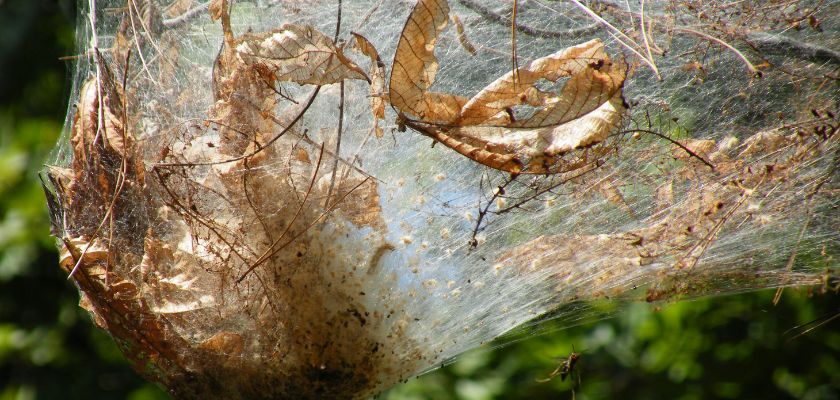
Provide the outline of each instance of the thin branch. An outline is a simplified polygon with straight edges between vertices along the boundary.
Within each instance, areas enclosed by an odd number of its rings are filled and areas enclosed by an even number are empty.
[[[622,131],[618,134],[635,133],[645,133],[653,135],[661,138],[668,141],[673,144],[677,146],[687,153],[692,157],[696,158],[703,163],[713,170],[715,170],[714,165],[684,145],[677,141],[661,133],[654,131],[646,129],[631,129]]]
[[[168,167],[182,167],[203,166],[223,164],[234,162],[251,157],[257,154],[273,144],[275,142],[293,127],[303,116],[312,104],[314,101],[321,87],[322,86],[317,86],[310,94],[305,104],[295,118],[276,135],[264,145],[260,146],[255,150],[247,154],[221,161],[207,162],[195,162],[173,163],[159,163],[152,166],[152,169]]]
[[[148,64],[144,57],[140,43],[138,31],[134,21],[135,15],[132,11],[133,0],[128,0],[128,6],[129,20],[134,37],[133,41],[137,51],[140,59],[143,66],[143,70],[148,76],[151,82],[153,82],[156,86],[160,86],[160,83],[155,80],[149,69]],[[136,9],[136,5],[134,5],[134,9]],[[139,10],[137,10],[138,16],[139,14]],[[155,41],[150,41],[153,43]]]
[[[517,30],[516,28],[517,8],[518,0],[513,0],[513,4],[511,22],[511,56],[512,80],[515,89],[520,81],[517,51],[516,34]]]
[[[629,37],[620,30],[604,19],[578,0],[569,0],[582,10],[594,20],[608,28],[608,33],[617,41],[630,51],[635,54],[645,63],[649,66],[660,80],[662,79],[658,69],[653,60],[644,56],[632,46],[624,41],[625,40],[641,48],[633,39]]]
[[[785,336],[792,332],[806,327],[811,326],[810,328],[804,330],[786,341],[788,343],[800,337],[805,335],[811,331],[829,323],[840,316],[840,310],[838,310],[821,316],[807,323],[796,326],[784,332],[783,336]]]
[[[604,163],[597,161],[590,164],[588,168],[572,176],[564,178],[558,182],[552,184],[544,188],[536,190],[532,195],[521,199],[517,202],[511,205],[493,212],[495,215],[501,215],[520,208],[527,203],[547,193],[556,194],[554,190],[570,181],[577,179],[599,168]]]
[[[646,30],[645,18],[644,7],[645,1],[641,0],[640,7],[640,19],[641,33],[643,37],[644,42],[646,51],[647,51],[647,55],[650,60],[653,60],[653,56],[650,44],[651,40],[649,40],[647,31]]]
[[[352,188],[316,218],[303,230],[281,246],[271,251],[266,253],[262,256],[244,273],[237,279],[237,283],[239,283],[247,277],[247,275],[259,266],[284,248],[292,243],[314,226],[323,218],[330,213],[349,195],[368,181],[371,177],[367,177]]]
[[[368,11],[359,22],[356,26],[355,31],[359,29],[367,23],[370,18],[378,9],[384,2],[386,0],[378,0],[380,1],[368,10]]]
[[[338,42],[338,38],[340,33],[342,17],[342,0],[338,0],[338,5],[336,21],[336,27],[333,42],[336,43]]]
[[[514,26],[517,31],[530,36],[546,38],[574,38],[585,35],[592,34],[598,31],[600,27],[597,23],[577,28],[573,28],[563,31],[555,31],[536,28],[520,23],[516,23],[510,18],[501,15],[473,0],[458,0],[461,4],[489,20],[505,26]]]
[[[795,263],[799,247],[809,224],[811,220],[810,216],[806,220],[801,229],[796,243],[787,262],[785,269],[786,271],[791,272]],[[779,287],[775,293],[772,302],[773,306],[777,305],[781,298],[784,288],[785,287]]]
[[[818,46],[808,43],[801,42],[781,35],[772,35],[764,33],[754,33],[748,35],[746,42],[764,54],[782,55],[795,57],[803,60],[822,63],[831,63],[840,65],[840,52],[827,48]]]
[[[163,26],[170,28],[175,28],[186,23],[202,14],[203,12],[207,10],[211,2],[212,1],[207,1],[187,11],[183,14],[174,18],[166,19],[162,21]]]
[[[720,39],[705,33],[693,29],[682,27],[674,27],[673,30],[677,32],[689,33],[719,44],[729,49],[736,54],[736,56],[744,62],[752,75],[758,77],[761,75],[760,71],[756,68],[744,54],[736,48],[728,43]]]
[[[472,236],[469,242],[471,248],[476,247],[478,243],[476,238],[480,230],[482,221],[488,213],[490,208],[498,198],[505,195],[507,186],[514,182],[519,175],[517,174],[512,174],[508,180],[501,185],[497,186],[493,194],[483,209],[480,208],[476,223],[472,233]]]
[[[322,163],[325,145],[322,143],[315,169],[310,180],[309,185],[303,199],[300,204],[292,219],[278,238],[273,241],[269,247],[260,257],[257,262],[246,271],[237,281],[237,283],[241,282],[247,274],[251,272],[258,265],[264,260],[269,258],[268,254],[271,253],[273,255],[272,249],[282,240],[292,227],[293,225],[301,214],[303,209],[316,181],[319,170]]]
[[[339,111],[337,132],[335,152],[333,159],[331,178],[330,183],[325,201],[325,207],[329,207],[329,202],[334,188],[340,155],[341,141],[343,128],[345,97],[345,88],[344,79],[340,83],[340,94]]]
[[[340,88],[339,111],[337,128],[335,153],[333,161],[330,183],[323,207],[328,207],[331,196],[334,189],[340,155],[341,141],[343,129],[345,98],[345,81],[342,79],[340,83]],[[340,32],[342,11],[342,0],[338,0],[338,7],[336,21],[336,27],[333,42],[337,43]]]

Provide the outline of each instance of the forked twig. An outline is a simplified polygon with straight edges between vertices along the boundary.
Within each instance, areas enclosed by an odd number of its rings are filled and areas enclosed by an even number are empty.
[[[480,230],[482,221],[488,213],[490,208],[498,198],[505,195],[507,187],[516,180],[519,175],[515,174],[512,174],[509,179],[505,181],[502,185],[497,186],[492,195],[483,209],[479,209],[479,212],[475,226],[472,233],[472,236],[469,242],[471,248],[477,247],[477,235]]]
[[[292,243],[314,226],[320,222],[320,220],[330,213],[349,195],[368,181],[371,178],[368,176],[352,188],[310,223],[306,228],[282,245],[272,250],[271,248],[266,252],[250,267],[237,279],[236,283],[241,283],[247,276],[251,272],[263,263],[272,257],[277,253]]]
[[[697,159],[713,170],[715,170],[715,166],[705,159],[684,145],[677,141],[661,133],[652,130],[644,129],[630,129],[619,132],[619,134],[634,133],[644,133],[653,135],[661,138],[677,146],[691,156]]]
[[[318,173],[323,159],[324,149],[325,147],[323,143],[320,147],[320,151],[316,166],[304,197],[293,217],[279,237],[273,241],[268,250],[263,253],[255,264],[244,274],[237,280],[237,283],[241,282],[248,273],[256,267],[262,260],[267,259],[266,255],[282,240],[292,227],[293,225],[301,214],[303,209],[315,183],[317,180]]]

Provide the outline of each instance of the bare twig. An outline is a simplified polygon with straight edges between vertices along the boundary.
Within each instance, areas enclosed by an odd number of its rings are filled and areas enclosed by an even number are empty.
[[[336,179],[340,155],[341,141],[343,130],[345,95],[345,88],[344,79],[340,83],[340,90],[339,111],[337,131],[335,153],[333,158],[333,162],[330,183],[324,205],[325,207],[329,206]]]
[[[472,233],[472,236],[469,242],[470,247],[476,247],[478,243],[477,240],[477,236],[480,230],[482,222],[488,213],[490,208],[497,199],[505,195],[507,187],[516,180],[519,175],[511,175],[503,184],[498,186],[494,189],[493,194],[484,207],[479,209],[479,212],[475,226]]]
[[[610,35],[627,49],[638,56],[643,62],[649,66],[661,81],[661,76],[657,67],[652,58],[648,58],[642,55],[635,47],[636,47],[641,48],[633,39],[629,37],[620,30],[604,19],[578,0],[572,0],[570,1],[596,21],[607,28]],[[636,45],[633,48],[629,43]]]
[[[692,157],[697,159],[706,165],[713,170],[715,170],[714,165],[679,142],[661,133],[652,130],[644,129],[629,129],[621,132],[618,134],[635,133],[644,133],[653,135],[661,138],[668,141],[673,144],[680,148]]]
[[[237,283],[241,282],[253,269],[270,256],[266,256],[271,252],[273,256],[272,250],[286,235],[300,216],[308,198],[312,191],[314,185],[317,180],[317,176],[323,159],[325,145],[323,143],[320,147],[320,151],[316,166],[309,183],[309,185],[303,199],[300,204],[292,219],[278,238],[274,240],[267,250],[261,255],[257,262],[248,269],[237,281]]]
[[[786,343],[805,335],[813,330],[818,328],[824,325],[829,323],[840,316],[840,310],[838,310],[821,316],[807,323],[796,326],[784,332],[783,337],[797,330],[810,326],[810,328],[806,329],[794,336],[787,340]]]
[[[762,74],[760,72],[744,54],[736,48],[723,40],[700,31],[684,27],[674,27],[673,30],[677,32],[689,33],[719,44],[732,51],[739,58],[744,62],[752,75],[758,77]]]
[[[517,8],[518,0],[513,0],[511,23],[511,58],[512,78],[514,89],[520,81],[519,76],[519,71],[517,51],[516,34],[517,30],[516,28]]]
[[[781,35],[772,35],[764,33],[754,33],[747,36],[746,42],[751,45],[757,50],[764,54],[782,55],[795,57],[803,60],[822,63],[830,63],[840,65],[840,52],[808,43],[801,42]]]
[[[340,86],[339,111],[337,128],[335,153],[333,161],[330,183],[326,197],[324,206],[328,207],[335,183],[340,155],[341,140],[343,131],[345,97],[345,81],[341,79]],[[336,22],[336,27],[333,42],[337,43],[340,32],[341,26],[342,0],[338,0],[338,6]]]
[[[798,251],[800,245],[809,224],[812,218],[808,218],[803,225],[799,235],[796,243],[792,251],[785,268],[788,271],[792,271]],[[773,305],[777,305],[781,298],[784,288],[785,287],[779,287],[775,293],[772,301]]]
[[[512,19],[501,15],[473,0],[458,0],[458,2],[489,20],[500,24],[504,26],[514,26],[516,30],[524,34],[536,37],[549,38],[575,38],[584,35],[592,34],[598,31],[601,27],[597,23],[577,28],[573,28],[563,31],[557,31],[541,29],[519,23],[515,23]]]
[[[164,19],[162,22],[163,26],[170,28],[175,28],[187,23],[191,20],[197,17],[207,10],[211,2],[212,1],[208,1],[189,10],[180,16],[168,19]]]
[[[247,154],[220,161],[206,162],[163,163],[159,163],[152,166],[153,169],[157,168],[172,167],[188,167],[214,165],[229,163],[234,162],[251,157],[257,154],[273,144],[275,142],[293,127],[304,115],[316,98],[321,86],[317,86],[310,94],[305,104],[292,121],[287,125],[276,135],[264,145],[260,146],[255,150]]]
[[[653,61],[653,56],[650,43],[651,41],[648,37],[648,33],[646,30],[645,16],[644,7],[645,1],[641,0],[640,9],[640,20],[641,32],[647,53],[648,58]]]

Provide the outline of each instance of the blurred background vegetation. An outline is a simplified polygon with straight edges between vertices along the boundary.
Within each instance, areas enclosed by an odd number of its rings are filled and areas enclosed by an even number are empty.
[[[840,399],[840,318],[792,341],[788,329],[840,310],[840,297],[831,292],[824,294],[817,290],[787,290],[778,306],[772,306],[773,291],[663,305],[638,304],[605,306],[613,318],[584,323],[574,327],[555,321],[540,326],[538,331],[526,329],[506,339],[510,344],[479,349],[438,370],[413,380],[382,395],[383,399],[570,399],[578,377],[541,383],[574,348],[582,354],[576,368],[581,384],[574,389],[576,399],[631,398],[703,399],[716,398],[759,399]],[[70,88],[68,63],[58,58],[74,54],[75,0],[0,0],[0,399],[166,399],[164,392],[134,375],[107,334],[95,328],[87,314],[77,306],[79,294],[58,268],[55,242],[50,236],[45,200],[37,175],[62,129]]]

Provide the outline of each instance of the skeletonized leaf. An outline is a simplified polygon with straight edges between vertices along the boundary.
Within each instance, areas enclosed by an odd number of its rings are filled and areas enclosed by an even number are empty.
[[[591,146],[602,142],[620,123],[626,109],[620,92],[617,92],[611,100],[604,103],[595,110],[579,118],[560,125],[536,128],[515,128],[503,126],[441,126],[414,121],[408,121],[407,125],[455,150],[471,159],[489,167],[513,173],[529,173],[538,174],[564,172],[570,170],[559,165],[562,155],[574,150]]]
[[[439,65],[433,52],[438,36],[448,23],[449,6],[446,0],[419,0],[409,16],[400,37],[393,64],[389,86],[389,100],[394,108],[403,113],[423,121],[437,123],[449,123],[458,117],[460,108],[466,103],[467,98],[449,94],[428,92],[434,82]]]
[[[363,54],[369,57],[371,62],[370,73],[370,99],[371,107],[374,119],[374,127],[377,138],[381,138],[383,135],[382,129],[379,125],[379,120],[384,120],[385,90],[385,67],[375,47],[363,36],[356,33],[352,33],[355,39],[355,47]]]
[[[275,80],[289,81],[301,84],[325,85],[339,82],[345,79],[358,79],[367,80],[366,74],[355,64],[346,58],[327,36],[310,26],[287,24],[278,29],[258,34],[247,34],[238,39],[236,51],[246,65],[260,66],[269,70]]]
[[[448,94],[428,92],[435,80],[438,64],[433,52],[436,40],[448,20],[448,3],[442,0],[419,0],[406,23],[396,52],[390,84],[390,102],[402,116],[406,125],[487,166],[515,173],[551,173],[565,170],[556,166],[564,153],[601,143],[617,127],[625,110],[621,92],[627,69],[623,60],[613,61],[605,52],[603,43],[596,39],[538,59],[495,80],[470,99]],[[559,93],[539,89],[537,82],[557,82],[562,78],[568,78]]]
[[[596,109],[609,100],[621,89],[626,71],[623,63],[613,63],[605,53],[603,43],[596,39],[585,43],[565,49],[533,61],[527,66],[506,74],[484,88],[463,107],[459,121],[459,125],[488,125],[524,128],[546,127],[568,122]],[[559,94],[540,90],[534,85],[541,80],[554,82],[565,77],[570,77]],[[520,105],[527,105],[538,109],[527,119],[518,120],[511,108]],[[514,76],[519,76],[515,83]]]

